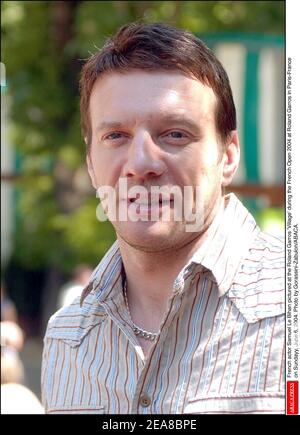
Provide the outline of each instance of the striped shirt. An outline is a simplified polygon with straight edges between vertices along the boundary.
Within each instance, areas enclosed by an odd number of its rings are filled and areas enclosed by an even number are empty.
[[[78,297],[70,306],[62,308],[50,318],[44,342],[42,377],[42,391],[43,403],[47,413],[169,414],[220,413],[224,414],[285,413],[284,384],[285,355],[284,338],[285,333],[284,298],[284,254],[282,241],[261,231],[248,211],[234,195],[226,195],[225,210],[220,211],[208,230],[201,246],[175,280],[167,311],[158,336],[146,359],[131,327],[123,295],[123,265],[117,241],[111,248],[95,270],[80,302]]]

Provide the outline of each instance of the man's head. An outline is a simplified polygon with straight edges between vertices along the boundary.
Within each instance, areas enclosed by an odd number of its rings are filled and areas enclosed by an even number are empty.
[[[84,67],[81,80],[81,114],[83,134],[88,147],[87,160],[90,175],[95,189],[104,185],[117,188],[121,179],[128,179],[128,187],[143,186],[149,191],[154,186],[178,186],[182,190],[188,185],[194,190],[199,186],[203,212],[201,232],[209,225],[219,205],[223,189],[231,180],[237,167],[239,150],[236,126],[235,110],[228,78],[221,64],[204,44],[188,32],[172,28],[163,24],[141,25],[132,24],[124,27],[108,42],[102,50],[91,57]],[[182,246],[198,235],[186,233],[184,222],[121,222],[116,219],[113,223],[119,237],[131,245],[141,249],[156,252]],[[150,203],[151,210],[158,205]],[[159,210],[163,210],[164,204],[160,203]]]
[[[83,135],[89,148],[91,144],[92,132],[90,118],[90,98],[93,87],[97,79],[106,73],[119,72],[125,73],[133,70],[156,71],[176,71],[197,79],[203,84],[212,88],[216,97],[215,119],[216,129],[220,139],[224,145],[229,137],[231,131],[236,130],[236,113],[230,85],[226,71],[210,49],[199,39],[189,32],[160,23],[150,24],[139,24],[134,23],[124,26],[109,40],[102,49],[91,56],[83,68],[80,82],[81,98],[80,104],[81,110],[81,125]]]

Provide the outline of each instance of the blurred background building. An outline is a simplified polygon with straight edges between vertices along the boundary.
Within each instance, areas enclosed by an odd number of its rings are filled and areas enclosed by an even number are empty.
[[[215,51],[228,73],[232,87],[238,115],[238,128],[242,150],[241,164],[230,191],[236,192],[248,206],[264,229],[277,235],[283,234],[284,222],[284,43],[285,5],[282,1],[37,1],[2,1],[1,6],[2,62],[5,67],[6,83],[1,89],[1,269],[7,295],[16,307],[19,325],[24,332],[24,345],[20,353],[24,365],[26,384],[40,398],[39,380],[42,340],[48,318],[57,309],[61,288],[72,277],[77,265],[84,264],[94,268],[116,237],[109,222],[97,222],[96,215],[97,200],[88,178],[85,166],[85,147],[80,133],[78,79],[83,61],[123,24],[142,18],[146,22],[164,21],[191,31],[201,38]]]

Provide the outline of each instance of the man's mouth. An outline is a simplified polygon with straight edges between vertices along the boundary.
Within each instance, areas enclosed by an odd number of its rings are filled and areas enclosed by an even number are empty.
[[[160,194],[159,198],[155,197],[153,198],[149,193],[148,197],[132,197],[128,198],[128,203],[142,206],[146,207],[147,205],[148,207],[155,206],[159,206],[168,204],[172,204],[174,200],[172,197],[162,197]]]

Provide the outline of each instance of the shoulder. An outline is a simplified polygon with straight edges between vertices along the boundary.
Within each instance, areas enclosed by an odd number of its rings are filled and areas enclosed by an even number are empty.
[[[103,307],[97,301],[94,292],[90,292],[81,306],[80,301],[80,296],[75,299],[70,305],[62,308],[52,315],[49,321],[44,339],[41,376],[41,382],[42,402],[47,413],[52,396],[54,390],[58,392],[61,376],[62,366],[68,372],[70,372],[72,364],[75,364],[77,354],[83,345],[89,347],[90,343],[93,347],[93,338],[98,329],[107,317]],[[64,360],[68,354],[68,362]]]
[[[250,278],[252,273],[258,273],[258,278],[262,278],[262,274],[266,277],[269,276],[273,279],[277,276],[283,277],[284,275],[285,260],[284,243],[283,239],[278,238],[266,233],[259,231],[252,243],[247,254],[243,259],[239,269],[239,271]]]
[[[285,288],[284,284],[285,270],[285,257],[283,240],[263,232],[259,231],[252,243],[246,256],[242,259],[233,283],[228,295],[233,301],[249,323],[252,323],[265,318],[280,315],[284,313]]]
[[[272,254],[284,254],[284,237],[280,238],[264,232],[263,231],[259,231],[256,236],[256,237],[253,242],[253,246],[250,247],[250,251],[264,252],[266,259],[267,257],[272,258]]]
[[[97,302],[94,294],[92,291],[86,298],[82,305],[80,303],[80,297],[78,297],[69,305],[62,308],[52,315],[49,320],[44,340],[45,342],[49,339],[63,340],[68,344],[72,346],[78,345],[84,337],[93,328],[104,321],[106,317],[106,314],[103,308]]]

